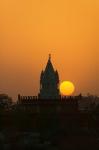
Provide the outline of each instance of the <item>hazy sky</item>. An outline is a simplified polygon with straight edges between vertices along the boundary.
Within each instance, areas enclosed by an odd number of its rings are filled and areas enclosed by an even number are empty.
[[[39,78],[42,68],[45,68],[46,63],[48,58],[48,54],[51,53],[54,66],[59,71],[60,77],[60,81],[67,80],[73,81],[76,87],[75,94],[83,93],[84,94],[90,93],[99,95],[99,0],[1,0],[0,3],[0,71],[0,93],[7,93],[11,96],[16,97],[19,92],[22,95],[37,95],[39,88]]]

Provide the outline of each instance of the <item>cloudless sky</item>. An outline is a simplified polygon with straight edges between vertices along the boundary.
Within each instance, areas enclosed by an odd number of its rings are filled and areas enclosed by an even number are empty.
[[[64,80],[70,80],[75,84],[76,90],[74,94],[78,94],[81,93],[85,94],[89,93],[99,95],[99,0],[2,0],[0,3],[0,93],[7,93],[15,99],[16,99],[18,92],[22,95],[36,95],[39,91],[39,79],[41,70],[44,69],[48,59],[48,54],[51,53],[52,55],[52,61],[55,69],[57,69],[60,75],[60,82]]]

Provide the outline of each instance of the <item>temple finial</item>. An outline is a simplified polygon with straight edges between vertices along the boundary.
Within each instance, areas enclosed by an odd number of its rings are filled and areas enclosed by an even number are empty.
[[[49,60],[51,60],[51,54],[49,54]]]

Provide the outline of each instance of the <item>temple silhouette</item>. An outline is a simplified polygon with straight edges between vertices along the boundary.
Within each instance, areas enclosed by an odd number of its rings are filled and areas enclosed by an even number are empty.
[[[45,112],[60,112],[77,111],[78,109],[78,103],[77,98],[73,97],[63,97],[60,95],[59,88],[59,75],[57,70],[55,70],[52,64],[51,60],[51,56],[49,53],[49,56],[47,64],[44,70],[41,71],[40,80],[40,90],[38,94],[38,96],[21,96],[19,93],[18,98],[17,104],[18,108],[19,109],[26,110],[34,112],[40,112],[40,114],[42,109]]]
[[[38,96],[40,99],[59,99],[60,97],[59,88],[58,90],[59,84],[59,75],[57,70],[55,71],[52,64],[51,60],[51,56],[49,53],[49,58],[45,69],[44,71],[42,70],[40,78],[40,92]]]

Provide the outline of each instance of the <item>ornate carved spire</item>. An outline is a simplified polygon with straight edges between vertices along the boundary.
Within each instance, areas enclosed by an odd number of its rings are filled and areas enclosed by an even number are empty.
[[[41,72],[40,83],[40,95],[39,93],[40,98],[51,99],[55,99],[59,98],[59,91],[58,87],[59,81],[59,77],[58,72],[54,70],[51,60],[51,54],[49,54],[49,56],[47,64],[44,71]]]

